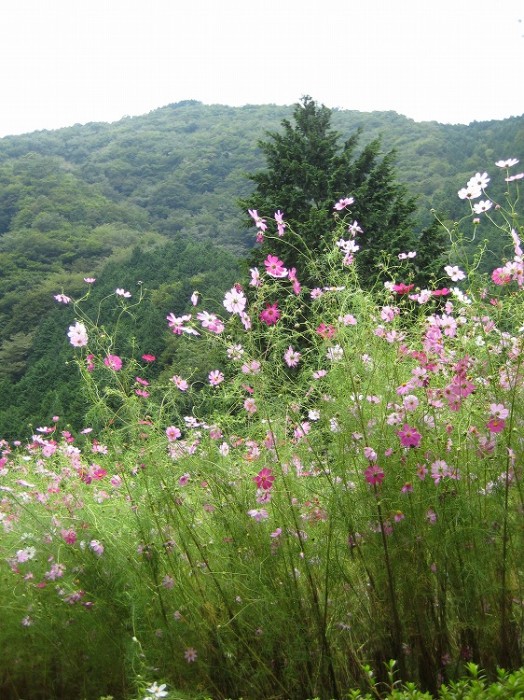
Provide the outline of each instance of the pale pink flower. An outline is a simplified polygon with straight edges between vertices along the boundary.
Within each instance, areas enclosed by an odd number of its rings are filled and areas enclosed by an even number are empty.
[[[348,233],[353,237],[354,237],[358,234],[362,234],[364,232],[363,231],[358,222],[358,221],[354,220],[349,226],[348,224]]]
[[[249,315],[246,312],[242,311],[239,315],[245,330],[248,331],[251,329],[252,325],[251,319]]]
[[[338,200],[335,204],[333,208],[338,211],[342,211],[343,210],[347,207],[351,206],[354,202],[355,201],[353,197],[346,197]]]
[[[90,277],[87,277],[83,279],[86,284],[94,284],[96,280],[96,278]]]
[[[283,213],[279,209],[274,215],[275,220],[277,224],[277,228],[279,237],[283,237],[285,233],[286,225],[286,224],[283,219]]]
[[[257,410],[256,401],[252,398],[246,398],[244,402],[244,407],[246,411],[250,414],[254,414]]]
[[[259,268],[254,268],[250,269],[250,271],[251,275],[250,286],[256,287],[260,287],[262,284],[260,277],[260,273],[258,269]]]
[[[260,508],[262,509],[252,509],[248,511],[248,515],[252,518],[257,522],[264,520],[269,518],[269,515],[266,509]]]
[[[92,551],[99,557],[103,554],[104,550],[104,546],[103,545],[99,540],[94,539],[90,541],[89,546]]]
[[[129,298],[132,296],[130,292],[128,291],[126,291],[122,288],[118,288],[115,290],[115,294],[119,296],[121,296],[125,298]]]
[[[188,382],[184,379],[177,375],[174,375],[171,379],[171,380],[180,391],[186,391],[190,387],[189,386]]]
[[[178,335],[182,335],[184,333],[194,335],[200,335],[197,331],[185,325],[192,318],[191,314],[187,314],[177,317],[171,312],[166,318],[169,326],[174,334]]]
[[[263,231],[267,230],[267,226],[264,219],[260,217],[257,211],[258,210],[254,210],[248,209],[248,212],[254,221],[256,227],[262,231]]]
[[[199,293],[198,291],[194,291],[191,296],[190,299],[193,306],[196,306],[198,303]]]
[[[243,364],[241,369],[244,374],[259,374],[261,367],[261,363],[257,360],[253,360]]]
[[[217,386],[224,381],[225,378],[223,373],[219,370],[213,370],[209,373],[208,378],[208,380],[211,386]]]
[[[290,345],[284,354],[284,359],[288,367],[296,367],[300,360],[301,354],[293,349]]]
[[[419,399],[414,395],[408,395],[404,397],[403,402],[404,409],[407,411],[415,411],[419,404]]]
[[[69,304],[71,302],[71,298],[63,294],[56,294],[58,295],[54,295],[54,298],[57,302],[65,304]]]
[[[363,448],[364,457],[370,461],[374,462],[377,460],[378,456],[376,452],[373,448],[367,446]]]
[[[230,447],[228,443],[227,442],[223,442],[219,447],[218,449],[220,454],[224,457],[228,456],[230,451]]]
[[[202,327],[213,333],[218,334],[222,333],[224,329],[224,323],[214,314],[213,314],[206,311],[197,313],[197,319],[201,321]]]
[[[288,272],[288,279],[292,282],[293,290],[294,294],[296,295],[300,294],[301,290],[301,285],[297,278],[296,268],[291,268]]]
[[[78,347],[82,347],[87,345],[88,341],[88,336],[86,328],[84,324],[80,322],[76,322],[75,325],[69,327],[68,337],[70,338],[70,342],[73,346]]]
[[[181,432],[179,428],[175,426],[169,426],[166,430],[166,435],[169,441],[173,441],[178,440],[181,436]]]
[[[198,657],[198,653],[197,652],[193,647],[190,647],[185,650],[184,655],[185,659],[188,663],[192,663],[196,661]]]
[[[466,277],[465,273],[457,266],[453,266],[447,265],[444,269],[452,281],[456,282],[465,279]]]
[[[492,403],[489,407],[490,412],[490,416],[494,418],[498,418],[504,420],[509,416],[509,410],[502,404],[498,404]]]
[[[223,304],[227,311],[234,314],[240,314],[245,308],[247,301],[245,295],[235,287],[233,287],[227,292],[226,292]]]

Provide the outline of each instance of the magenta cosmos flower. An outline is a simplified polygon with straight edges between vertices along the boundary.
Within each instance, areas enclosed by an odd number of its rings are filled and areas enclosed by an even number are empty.
[[[275,477],[273,474],[271,469],[267,468],[263,468],[253,479],[259,489],[265,490],[269,490],[272,488]]]
[[[104,359],[104,363],[108,368],[112,370],[117,371],[121,370],[123,364],[121,358],[116,355],[108,354]]]
[[[276,324],[280,318],[281,314],[278,308],[277,302],[273,304],[267,304],[265,309],[260,313],[260,320],[264,323],[269,326]]]
[[[366,481],[373,486],[381,484],[385,477],[383,469],[377,464],[371,464],[365,469],[364,473]]]
[[[397,434],[403,447],[419,447],[421,440],[421,435],[415,428],[411,427],[408,424],[404,424],[401,430],[398,431]]]

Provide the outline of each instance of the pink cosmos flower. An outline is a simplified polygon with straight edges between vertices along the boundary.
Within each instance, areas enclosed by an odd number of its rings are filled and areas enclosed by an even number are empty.
[[[263,468],[253,479],[259,489],[266,490],[270,490],[272,487],[275,480],[275,476],[273,474],[271,469],[267,468]]]
[[[338,211],[341,211],[347,207],[351,206],[354,202],[355,201],[353,197],[346,197],[338,200],[335,204],[333,208]]]
[[[491,417],[496,418],[502,419],[502,420],[506,419],[509,415],[509,410],[502,404],[498,404],[492,403],[489,407]]]
[[[185,650],[184,655],[185,659],[188,663],[192,663],[196,661],[198,657],[197,651],[194,648],[190,647]]]
[[[504,419],[494,417],[489,420],[487,424],[488,430],[492,433],[499,433],[503,431],[506,424]]]
[[[174,375],[171,379],[171,380],[180,391],[186,391],[190,387],[189,386],[188,382],[184,379],[177,375]]]
[[[260,313],[259,317],[262,322],[269,326],[275,325],[280,318],[281,314],[278,308],[277,302],[273,304],[267,304],[265,309]]]
[[[63,294],[56,294],[58,295],[54,295],[54,298],[57,302],[65,304],[69,304],[71,302],[71,298]]]
[[[263,520],[268,519],[269,515],[266,509],[260,508],[262,509],[252,509],[248,511],[248,515],[253,518],[256,522],[259,522]]]
[[[241,369],[244,374],[258,374],[261,369],[261,363],[257,360],[253,360],[243,364]]]
[[[260,279],[260,273],[257,267],[250,269],[251,279],[249,285],[255,287],[259,287],[263,284],[262,283]]]
[[[123,363],[120,357],[116,355],[108,354],[104,359],[104,364],[110,369],[114,371],[120,371],[122,367]]]
[[[268,255],[264,263],[266,270],[267,274],[272,277],[279,278],[283,278],[287,276],[288,272],[283,263],[277,256],[272,255]]]
[[[226,292],[223,304],[227,311],[234,314],[240,314],[245,308],[247,301],[245,296],[241,290],[239,290],[235,287]]]
[[[299,295],[301,291],[301,285],[297,278],[296,268],[291,268],[288,272],[288,277],[291,282],[293,287],[293,291],[295,295]]]
[[[119,296],[121,296],[125,298],[129,298],[132,296],[130,292],[128,291],[126,291],[122,288],[118,288],[115,290],[115,294]]]
[[[421,435],[416,429],[411,427],[407,424],[404,424],[402,429],[397,432],[399,438],[402,446],[407,447],[419,447],[421,440]]]
[[[256,401],[252,398],[246,398],[244,402],[244,407],[246,411],[250,414],[254,414],[257,410]]]
[[[179,428],[175,426],[169,426],[166,430],[166,435],[169,441],[173,441],[178,440],[181,436],[181,432]]]
[[[260,217],[257,211],[258,210],[254,210],[248,209],[248,212],[254,221],[256,227],[262,231],[263,231],[267,230],[267,226],[264,219]]]
[[[76,532],[72,529],[62,529],[60,534],[61,534],[62,539],[68,544],[72,544],[71,545],[75,544],[76,540],[77,540],[77,536]]]
[[[275,220],[277,224],[278,235],[279,237],[283,237],[285,233],[286,225],[286,224],[283,220],[283,213],[279,209],[274,215]]]
[[[336,330],[332,324],[327,325],[322,322],[316,329],[316,333],[325,339],[332,339],[336,334]]]
[[[300,360],[301,354],[293,349],[291,345],[284,354],[284,359],[288,367],[296,367]]]
[[[74,325],[69,327],[68,337],[70,338],[70,342],[73,346],[78,347],[82,347],[87,345],[88,341],[88,336],[86,328],[84,324],[80,322],[76,322]]]
[[[142,357],[142,359],[146,362],[150,363],[155,361],[156,359],[156,357],[154,355],[150,354],[143,354]]]
[[[224,323],[214,314],[213,314],[206,311],[197,313],[197,319],[201,321],[202,327],[213,333],[218,334],[222,333],[224,329]]]
[[[447,265],[444,269],[452,281],[456,282],[465,279],[466,277],[465,273],[457,266],[453,266]]]
[[[83,279],[86,284],[94,284],[96,280],[96,278],[90,277],[87,277]]]
[[[380,485],[383,481],[385,477],[384,471],[382,469],[378,464],[371,464],[365,469],[364,473],[366,481],[371,485]]]
[[[209,373],[208,378],[208,380],[211,386],[217,386],[224,381],[225,378],[223,373],[219,370],[213,370]]]
[[[94,539],[90,541],[89,546],[92,551],[99,557],[103,554],[104,550],[104,546],[103,545],[99,540]]]
[[[410,284],[406,285],[405,283],[397,283],[392,285],[392,291],[400,295],[408,294],[414,288],[414,284]]]

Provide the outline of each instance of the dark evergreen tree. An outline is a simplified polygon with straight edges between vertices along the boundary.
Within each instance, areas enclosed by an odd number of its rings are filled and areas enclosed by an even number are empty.
[[[274,212],[281,211],[286,221],[297,236],[264,236],[262,244],[254,249],[250,258],[251,265],[259,264],[269,253],[281,256],[287,267],[296,267],[301,280],[312,286],[323,283],[314,273],[307,281],[303,271],[303,256],[313,257],[332,244],[332,233],[340,215],[348,215],[348,224],[357,221],[363,232],[357,234],[356,240],[360,248],[356,259],[363,283],[370,287],[384,278],[380,268],[385,253],[395,257],[400,253],[416,250],[423,265],[432,267],[444,248],[444,240],[435,228],[418,235],[415,229],[416,199],[408,194],[407,188],[396,179],[394,150],[383,155],[379,138],[358,149],[360,134],[359,130],[341,145],[339,133],[331,128],[332,111],[306,96],[294,107],[293,122],[286,119],[282,121],[283,132],[267,132],[267,139],[258,142],[259,147],[266,159],[267,169],[248,176],[257,185],[252,195],[239,203],[246,210],[256,210],[260,216],[272,216]],[[334,209],[335,202],[348,197],[355,199],[348,209],[338,212]],[[419,267],[416,274],[418,283],[424,283],[432,270]],[[421,248],[429,245],[432,254],[426,256]]]

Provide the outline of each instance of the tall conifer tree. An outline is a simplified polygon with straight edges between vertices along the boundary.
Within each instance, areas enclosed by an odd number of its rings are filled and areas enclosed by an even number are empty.
[[[336,224],[335,202],[347,196],[355,200],[350,206],[350,219],[357,221],[364,232],[357,234],[357,242],[361,247],[355,259],[363,282],[368,287],[385,279],[380,266],[384,252],[395,257],[400,253],[417,250],[415,265],[415,281],[422,285],[438,270],[440,253],[444,251],[444,240],[436,226],[418,235],[415,230],[416,203],[405,186],[396,180],[394,151],[382,153],[380,139],[375,139],[359,150],[360,131],[341,144],[341,135],[331,127],[332,111],[306,95],[294,108],[292,120],[282,120],[282,132],[268,132],[267,138],[258,144],[266,160],[267,168],[248,177],[257,185],[251,196],[240,203],[243,208],[257,211],[260,216],[270,217],[277,211],[283,212],[284,219],[299,236],[293,240],[273,237],[254,249],[250,261],[253,265],[260,264],[268,253],[282,256],[287,267],[296,267],[300,274],[303,267],[301,260],[305,254],[315,255],[333,242],[330,235]],[[312,286],[323,283],[321,279],[302,280]]]

